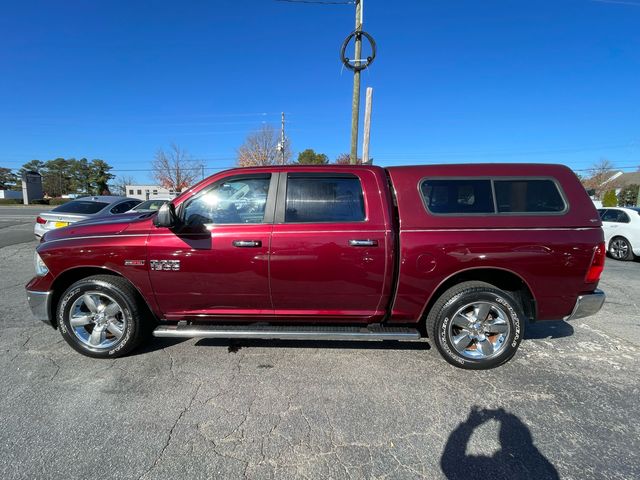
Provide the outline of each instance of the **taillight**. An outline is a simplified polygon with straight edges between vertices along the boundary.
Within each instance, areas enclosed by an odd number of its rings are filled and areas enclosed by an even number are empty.
[[[39,216],[36,219],[36,223],[41,224],[46,224],[47,222],[46,220]]]
[[[585,280],[586,283],[594,283],[599,280],[605,265],[606,249],[605,244],[606,243],[602,242],[595,248],[592,260],[591,265],[586,275]]]

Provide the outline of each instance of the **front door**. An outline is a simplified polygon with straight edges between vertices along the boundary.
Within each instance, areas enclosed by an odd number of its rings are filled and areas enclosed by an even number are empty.
[[[173,229],[159,228],[152,232],[149,238],[148,253],[151,280],[159,307],[168,321],[184,319],[208,321],[218,318],[245,321],[271,317],[273,313],[269,289],[269,254],[275,198],[275,177],[270,174],[252,174],[227,177],[214,183],[183,203],[178,212],[182,226]]]
[[[383,317],[388,286],[386,265],[389,259],[390,232],[385,231],[385,224],[381,214],[379,190],[371,173],[363,170],[362,174],[289,172],[281,174],[271,251],[271,286],[273,302],[278,321],[338,321],[358,323],[378,321]],[[365,205],[363,184],[368,187],[369,203]]]

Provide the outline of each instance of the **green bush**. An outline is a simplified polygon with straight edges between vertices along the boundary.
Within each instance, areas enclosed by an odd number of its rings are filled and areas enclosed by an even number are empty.
[[[630,206],[636,206],[640,201],[640,185],[636,184],[632,184],[623,188],[618,195],[618,204],[623,207]]]
[[[68,198],[67,198],[53,198],[49,200],[49,205],[62,205],[72,200]]]
[[[616,195],[615,190],[608,190],[605,194],[602,203],[603,207],[616,207],[618,203],[618,199]]]
[[[24,200],[20,199],[7,199],[3,198],[1,199],[0,200],[0,205],[11,205],[22,204]]]
[[[49,205],[49,200],[45,199],[35,199],[28,202],[32,205]]]

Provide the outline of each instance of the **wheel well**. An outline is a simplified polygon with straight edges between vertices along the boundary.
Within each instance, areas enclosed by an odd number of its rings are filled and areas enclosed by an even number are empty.
[[[607,247],[607,249],[613,240],[618,239],[622,239],[626,241],[626,242],[630,244],[630,241],[623,235],[614,235],[609,241]]]
[[[81,279],[94,275],[111,275],[128,280],[127,278],[114,271],[102,268],[94,267],[80,267],[65,271],[56,278],[51,287],[53,292],[50,305],[50,317],[52,321],[52,325],[57,329],[57,320],[56,315],[57,305],[60,298],[70,285]],[[134,291],[141,305],[149,316],[154,319],[156,318],[146,301],[136,288],[132,285]]]
[[[527,319],[532,322],[536,320],[537,309],[535,299],[531,291],[526,283],[521,277],[507,270],[495,269],[487,268],[489,269],[480,268],[482,269],[471,269],[456,274],[444,281],[436,290],[431,297],[424,311],[425,318],[433,305],[444,292],[450,288],[460,283],[468,281],[480,281],[485,282],[510,293],[520,304]]]

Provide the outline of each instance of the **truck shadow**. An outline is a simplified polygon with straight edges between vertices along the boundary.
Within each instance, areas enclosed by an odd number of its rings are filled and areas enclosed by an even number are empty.
[[[454,480],[487,479],[560,479],[557,470],[541,452],[534,445],[531,433],[527,426],[517,416],[502,409],[481,409],[473,407],[466,421],[462,422],[450,435],[447,442],[440,461],[441,469],[447,479]],[[491,455],[476,455],[467,453],[467,448],[473,433],[477,428],[489,421],[496,421],[499,425],[499,435],[500,449]]]
[[[205,339],[198,340],[195,344],[197,346],[216,347],[227,347],[229,351],[233,353],[244,347],[277,348],[332,349],[359,349],[382,350],[419,350],[423,351],[431,348],[428,342],[422,341],[407,342],[393,341],[342,341],[320,340],[305,340],[233,339]]]
[[[524,337],[525,340],[540,339],[551,339],[567,337],[573,335],[574,331],[573,326],[566,322],[561,320],[557,321],[541,321],[533,323],[529,323],[526,325]]]

